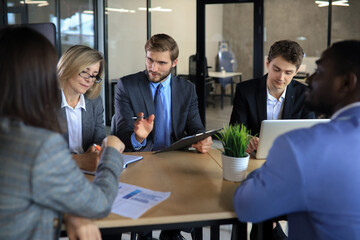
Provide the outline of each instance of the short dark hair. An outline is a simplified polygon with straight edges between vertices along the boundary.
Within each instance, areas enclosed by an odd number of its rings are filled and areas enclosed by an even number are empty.
[[[61,102],[61,97],[58,85],[56,68],[57,58],[56,50],[50,42],[41,34],[29,28],[16,26],[7,26],[0,29],[0,79],[1,83],[0,94],[0,116],[19,120],[28,125],[44,128],[55,131],[59,131],[58,121],[56,119],[56,111],[59,107]]]
[[[356,73],[355,74],[360,81],[360,40],[347,40],[345,41],[341,41],[333,44],[329,47],[327,51],[333,56],[331,61],[334,61],[335,69],[338,74]]]
[[[287,61],[295,65],[298,70],[302,62],[304,56],[304,52],[302,48],[297,42],[290,40],[282,40],[274,43],[271,47],[269,51],[268,58],[268,62],[270,62],[275,58],[280,56],[284,58]]]
[[[150,51],[161,52],[170,51],[170,55],[171,61],[175,61],[178,57],[179,53],[179,49],[177,44],[175,40],[173,38],[166,34],[155,34],[146,42],[145,47],[145,52]]]

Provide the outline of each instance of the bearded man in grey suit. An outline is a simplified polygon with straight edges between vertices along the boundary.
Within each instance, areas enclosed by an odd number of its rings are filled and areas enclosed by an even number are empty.
[[[176,66],[178,59],[179,49],[175,40],[171,37],[165,34],[156,34],[149,39],[145,45],[146,59],[146,70],[141,72],[123,77],[117,82],[115,101],[115,127],[116,135],[125,143],[127,151],[146,151],[159,150],[168,146],[183,137],[205,131],[201,121],[198,109],[198,103],[195,89],[195,85],[177,76],[173,76],[170,72],[172,68]],[[199,152],[207,152],[211,147],[212,141],[210,137],[193,145]],[[160,101],[160,107],[157,111],[157,99]],[[132,119],[133,116],[138,116],[137,120]],[[157,97],[157,93],[161,95]]]

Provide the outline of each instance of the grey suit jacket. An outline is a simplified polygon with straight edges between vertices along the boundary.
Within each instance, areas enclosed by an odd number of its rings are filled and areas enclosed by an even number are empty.
[[[95,99],[89,99],[84,95],[86,110],[82,109],[82,147],[85,152],[91,145],[95,143],[101,145],[103,140],[106,136],[106,131],[104,123],[104,110],[101,97],[100,96]],[[63,134],[64,139],[69,143],[68,129],[67,122],[66,112],[65,107],[59,110],[57,117]]]
[[[262,77],[237,84],[235,96],[233,102],[233,110],[231,115],[230,124],[234,124],[236,123],[243,124],[250,130],[252,135],[259,134],[262,120],[267,119],[267,97],[266,84],[267,74]],[[310,119],[315,118],[314,112],[308,111],[304,105],[306,86],[294,80],[293,79],[287,87],[282,115],[282,119]]]
[[[112,147],[105,148],[98,167],[95,179],[91,183],[86,179],[73,160],[66,143],[61,135],[44,129],[28,126],[18,121],[0,118],[0,158],[1,162],[0,173],[0,239],[58,239],[61,225],[62,213],[69,213],[89,218],[99,218],[104,217],[110,212],[113,201],[116,197],[120,174],[122,170],[123,162],[122,155]]]
[[[118,80],[115,97],[115,111],[116,135],[125,143],[127,151],[134,151],[131,141],[131,136],[134,130],[134,121],[130,118],[140,112],[144,112],[145,117],[155,114],[155,110],[151,91],[146,71],[138,73],[126,76]],[[190,82],[176,76],[171,76],[171,102],[172,132],[171,143],[187,135],[191,135],[205,131],[201,121],[198,109],[198,103],[195,89],[195,85]],[[153,132],[157,130],[155,128],[149,135],[147,139],[147,145],[140,151],[151,151],[153,144]]]

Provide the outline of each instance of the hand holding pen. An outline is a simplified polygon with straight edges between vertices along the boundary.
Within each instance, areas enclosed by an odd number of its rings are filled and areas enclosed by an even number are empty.
[[[96,150],[100,152],[101,151],[101,147],[99,145],[95,144],[93,144],[93,145],[95,149]]]

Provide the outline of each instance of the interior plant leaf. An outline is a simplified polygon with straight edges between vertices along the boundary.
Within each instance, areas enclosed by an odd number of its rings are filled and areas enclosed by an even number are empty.
[[[251,131],[247,130],[246,126],[237,124],[233,125],[229,125],[228,127],[224,126],[224,127],[216,136],[221,142],[223,146],[224,150],[224,154],[231,157],[245,157],[246,155],[246,150],[250,141],[253,136],[251,136]]]

